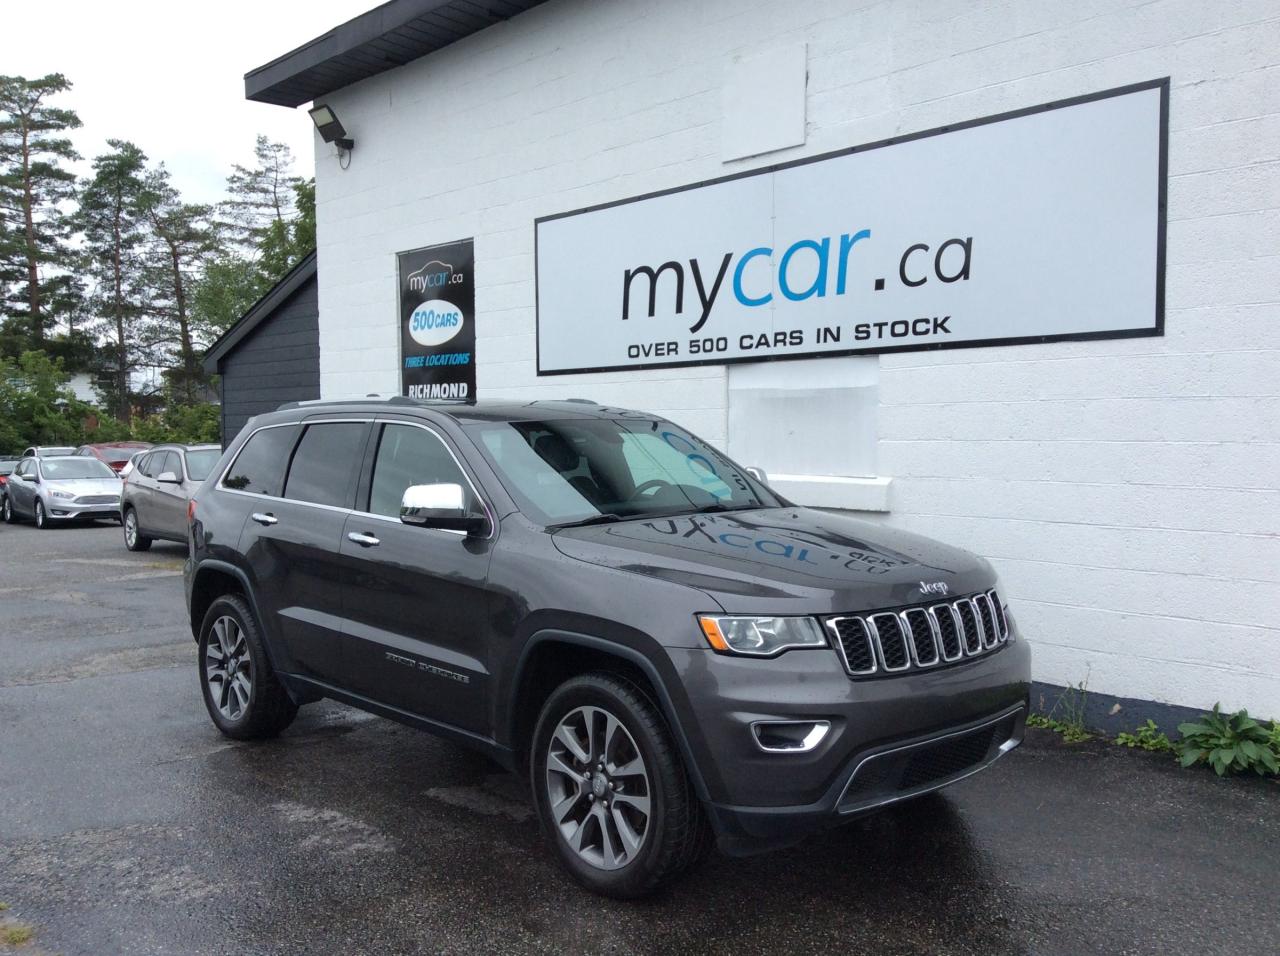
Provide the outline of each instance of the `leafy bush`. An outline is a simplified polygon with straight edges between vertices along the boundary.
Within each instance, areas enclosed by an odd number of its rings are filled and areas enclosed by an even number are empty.
[[[1027,717],[1027,726],[1050,730],[1060,734],[1066,742],[1071,743],[1083,742],[1092,739],[1093,735],[1089,733],[1082,723],[1073,723],[1038,714],[1032,714]]]
[[[1122,732],[1115,738],[1115,743],[1122,746],[1160,753],[1173,751],[1173,746],[1166,734],[1160,732],[1156,723],[1149,718],[1144,724],[1136,729],[1134,733]]]
[[[1264,727],[1243,709],[1233,714],[1222,714],[1220,704],[1215,704],[1212,713],[1203,715],[1198,721],[1183,723],[1178,728],[1183,738],[1175,744],[1182,766],[1187,767],[1206,761],[1219,776],[1250,770],[1262,775],[1280,773],[1280,752],[1276,748],[1277,729],[1274,721],[1270,729]]]

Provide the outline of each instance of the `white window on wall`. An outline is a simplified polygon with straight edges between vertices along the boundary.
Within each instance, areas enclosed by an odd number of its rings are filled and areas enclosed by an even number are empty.
[[[728,367],[728,454],[740,464],[764,468],[773,487],[798,504],[887,512],[889,481],[877,471],[878,391],[879,358],[875,355],[734,365]]]

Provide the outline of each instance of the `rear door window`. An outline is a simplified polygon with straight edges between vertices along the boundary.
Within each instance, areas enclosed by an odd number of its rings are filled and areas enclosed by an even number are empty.
[[[280,496],[286,466],[296,433],[296,425],[263,428],[254,433],[243,446],[222,482],[222,486],[229,489],[276,497]]]
[[[295,500],[337,507],[351,507],[354,490],[355,467],[362,457],[367,424],[363,422],[328,422],[308,425],[291,461],[283,497]]]

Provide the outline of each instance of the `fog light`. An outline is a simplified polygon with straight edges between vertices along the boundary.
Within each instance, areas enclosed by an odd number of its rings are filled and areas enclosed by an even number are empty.
[[[759,721],[752,723],[751,728],[757,746],[763,751],[773,753],[803,753],[812,751],[824,740],[830,728],[829,720],[816,721]]]

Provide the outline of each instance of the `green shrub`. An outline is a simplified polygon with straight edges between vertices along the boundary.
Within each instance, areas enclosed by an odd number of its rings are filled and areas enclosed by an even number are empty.
[[[1280,773],[1280,752],[1276,748],[1277,729],[1274,721],[1270,729],[1264,727],[1243,709],[1233,714],[1222,714],[1220,704],[1215,704],[1212,713],[1203,715],[1198,721],[1183,723],[1178,728],[1182,738],[1174,745],[1184,768],[1203,762],[1208,763],[1219,776],[1250,770],[1262,775]]]
[[[1133,733],[1121,732],[1115,740],[1116,744],[1132,748],[1142,749],[1146,751],[1162,753],[1173,751],[1173,746],[1166,734],[1160,732],[1156,723],[1149,718],[1144,724],[1136,729]]]

